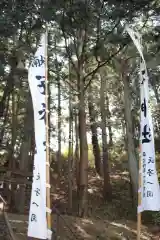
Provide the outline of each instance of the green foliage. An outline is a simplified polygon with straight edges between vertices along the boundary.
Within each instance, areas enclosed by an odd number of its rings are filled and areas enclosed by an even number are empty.
[[[68,148],[67,148],[62,152],[62,156],[65,157],[63,158],[67,160],[68,158],[68,151],[69,153]]]
[[[95,166],[94,161],[94,156],[92,146],[89,145],[88,148],[88,157],[89,165],[90,167],[94,167]]]
[[[89,145],[88,148],[88,157],[89,165],[90,167],[94,167],[94,157],[92,147],[92,145]],[[68,153],[69,149],[67,147],[64,151],[63,149],[62,156],[65,157],[63,158],[67,160],[68,158]],[[74,155],[74,152],[73,153]]]

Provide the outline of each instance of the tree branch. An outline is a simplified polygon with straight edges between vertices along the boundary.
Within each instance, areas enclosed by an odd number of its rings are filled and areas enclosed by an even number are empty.
[[[63,37],[65,41],[65,48],[69,59],[71,63],[77,74],[78,74],[78,70],[72,58],[72,54],[70,53],[69,48],[67,42],[67,40],[64,27],[61,23],[61,29],[63,36]],[[64,23],[64,12],[63,15],[63,20],[62,20]]]
[[[98,62],[98,66],[91,72],[87,74],[84,78],[84,82],[88,77],[91,77],[89,81],[86,85],[84,89],[85,92],[86,90],[90,84],[94,76],[100,68],[104,66],[109,62],[123,49],[124,49],[124,47],[128,44],[126,43],[122,45],[114,54],[110,55],[110,56],[106,61],[102,63]]]

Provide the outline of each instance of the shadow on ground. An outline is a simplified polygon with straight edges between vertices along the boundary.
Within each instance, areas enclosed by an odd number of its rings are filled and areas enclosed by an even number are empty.
[[[112,173],[111,177],[113,190],[113,198],[110,203],[104,202],[102,196],[102,179],[98,178],[93,170],[89,172],[89,187],[88,191],[89,197],[88,196],[89,209],[87,218],[83,219],[77,217],[77,200],[76,189],[73,190],[73,207],[72,216],[68,215],[67,204],[68,200],[67,195],[67,177],[63,177],[59,180],[51,179],[52,191],[52,195],[53,205],[57,208],[61,215],[58,217],[53,213],[53,226],[56,230],[56,234],[60,237],[56,239],[71,239],[75,240],[77,239],[82,240],[86,239],[91,240],[109,240],[129,240],[136,239],[136,213],[134,208],[132,202],[130,194],[130,186],[127,172],[120,173],[118,172]],[[25,216],[13,214],[9,214],[9,218],[12,225],[14,231],[18,239],[25,240],[27,239],[26,233],[27,231],[27,225],[28,215]],[[160,239],[159,237],[155,238],[149,233],[149,229],[145,226],[143,226],[141,239],[143,240]]]

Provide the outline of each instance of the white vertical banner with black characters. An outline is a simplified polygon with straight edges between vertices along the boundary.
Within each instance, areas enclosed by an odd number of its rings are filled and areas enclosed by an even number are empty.
[[[126,25],[126,30],[130,36],[134,43],[140,55],[140,86],[141,112],[140,119],[141,117],[140,132],[140,144],[141,168],[141,189],[138,190],[141,192],[141,206],[138,206],[138,212],[142,212],[146,210],[153,211],[160,211],[160,190],[157,173],[156,168],[155,156],[154,137],[152,120],[151,113],[148,102],[149,102],[148,76],[147,69],[143,54],[143,48],[141,42],[141,36],[136,32],[135,32],[130,28]]]
[[[28,236],[40,239],[47,239],[47,231],[46,208],[46,155],[45,144],[46,138],[45,115],[45,111],[46,113],[45,104],[45,61],[45,34],[43,34],[40,43],[36,52],[32,60],[29,68],[28,77],[29,85],[31,93],[33,105],[34,115],[34,124],[35,134],[36,152],[34,158],[34,164],[33,179],[31,196],[29,217]]]

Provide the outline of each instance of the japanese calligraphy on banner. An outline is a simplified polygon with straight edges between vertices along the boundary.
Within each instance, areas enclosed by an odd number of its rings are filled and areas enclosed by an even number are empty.
[[[150,110],[148,104],[149,99],[148,80],[148,75],[146,65],[143,54],[143,50],[141,42],[141,36],[137,33],[130,29],[127,25],[126,30],[130,36],[134,43],[140,55],[140,83],[141,113],[141,122],[140,141],[140,145],[141,167],[141,189],[138,190],[141,192],[141,206],[138,206],[138,211],[141,212],[146,210],[155,211],[160,211],[160,190],[159,185],[156,168],[155,157],[154,137],[152,119]]]
[[[34,113],[34,127],[35,131],[36,153],[34,159],[34,164],[33,179],[31,196],[30,207],[29,219],[28,232],[28,236],[40,239],[47,239],[47,231],[46,208],[46,158],[45,143],[46,139],[45,116],[45,58],[45,33],[41,39],[40,45],[37,50],[34,57],[31,62],[29,69],[28,76],[29,84],[32,98]]]

